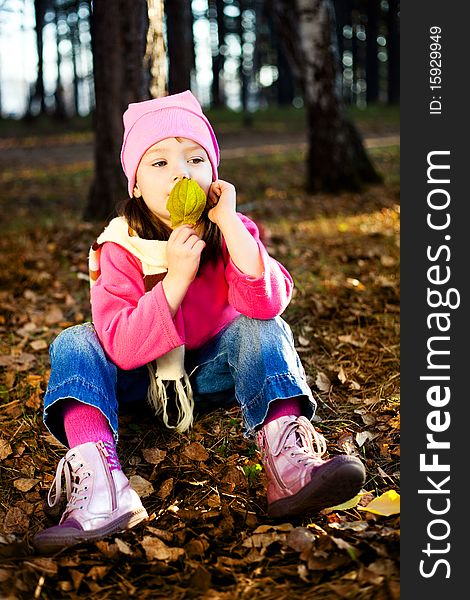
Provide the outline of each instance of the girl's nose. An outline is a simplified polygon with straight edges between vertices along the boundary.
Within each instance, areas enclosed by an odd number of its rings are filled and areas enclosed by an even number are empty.
[[[180,181],[184,179],[189,179],[189,177],[188,173],[184,170],[179,170],[174,174],[173,179],[175,182]]]

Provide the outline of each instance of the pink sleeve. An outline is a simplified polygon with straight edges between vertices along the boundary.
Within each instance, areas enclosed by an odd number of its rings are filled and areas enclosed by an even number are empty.
[[[100,258],[101,274],[91,291],[92,318],[99,338],[107,354],[116,365],[123,369],[128,370],[142,366],[184,343],[182,338],[184,330],[180,310],[173,321],[168,305],[161,281],[149,292],[145,293],[141,262],[117,244],[106,242],[102,248]]]
[[[224,246],[224,251],[227,255],[225,274],[229,287],[228,299],[231,305],[241,313],[249,317],[259,319],[269,319],[281,314],[288,305],[291,299],[293,287],[293,282],[292,278],[284,266],[271,257],[260,240],[258,228],[254,222],[242,214],[237,214],[258,244],[264,268],[263,274],[258,278],[247,275],[240,271],[229,257],[226,246]]]

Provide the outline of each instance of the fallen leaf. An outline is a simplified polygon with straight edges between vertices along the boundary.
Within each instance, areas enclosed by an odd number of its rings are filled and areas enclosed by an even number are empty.
[[[377,471],[380,476],[384,479],[389,479],[393,481],[393,478],[388,475],[380,466],[377,466]]]
[[[400,495],[394,490],[389,490],[380,496],[374,499],[368,504],[365,506],[358,506],[358,510],[366,511],[383,516],[389,516],[393,514],[400,514]]]
[[[331,383],[328,377],[322,372],[318,372],[316,377],[315,384],[316,386],[320,391],[327,392],[329,391],[331,387]]]
[[[286,539],[286,543],[289,547],[298,552],[302,552],[312,546],[316,538],[313,532],[307,528],[303,527],[297,527],[292,529]]]
[[[355,496],[349,500],[345,502],[335,506],[327,508],[329,509],[327,510],[336,511],[343,510],[347,510],[354,507],[359,503],[361,499],[364,494],[360,493]]]
[[[304,582],[308,584],[310,583],[308,576],[308,570],[306,565],[302,563],[297,566],[297,572],[299,576],[300,579]]]
[[[160,463],[165,459],[166,455],[166,451],[155,448],[146,448],[142,450],[142,454],[145,460],[149,463],[154,465],[158,465]]]
[[[213,493],[206,498],[205,503],[208,507],[213,508],[217,508],[221,506],[221,502],[220,497],[218,493]]]
[[[132,475],[129,480],[131,486],[137,493],[141,498],[145,498],[154,492],[153,486],[150,482],[138,475]]]
[[[183,453],[185,456],[191,460],[203,462],[209,458],[209,454],[202,444],[198,442],[193,442],[188,446],[184,448]]]
[[[244,471],[240,465],[233,465],[224,469],[225,474],[222,480],[221,479],[222,483],[227,485],[230,489],[232,492],[236,487],[241,486],[246,487],[246,477]]]
[[[40,340],[35,340],[31,342],[30,341],[30,346],[36,351],[44,350],[48,348],[48,344],[45,340],[39,339]]]
[[[345,454],[350,454],[357,455],[358,453],[357,449],[355,445],[352,433],[346,432],[341,435],[337,441],[338,447],[342,449]]]
[[[375,424],[377,420],[375,415],[372,413],[362,408],[361,408],[353,410],[355,413],[360,415],[365,425],[369,426]]]
[[[189,558],[200,557],[204,555],[205,551],[209,548],[209,544],[207,540],[201,539],[196,539],[196,538],[189,541],[185,546],[185,550]]]
[[[162,483],[157,493],[158,497],[162,499],[164,499],[168,497],[172,492],[174,487],[174,480],[173,478],[169,478]]]
[[[341,367],[338,373],[338,379],[342,382],[340,383],[344,383],[346,382],[348,378],[343,368],[344,367]]]
[[[147,531],[166,542],[172,542],[174,538],[174,537],[173,533],[167,530],[162,529],[150,526],[146,526],[146,531]]]
[[[39,479],[21,478],[20,478],[13,481],[13,484],[15,488],[22,492],[27,492],[31,490],[40,480]]]
[[[20,336],[23,337],[27,337],[32,333],[36,332],[38,328],[35,322],[29,322],[15,332]]]
[[[47,432],[41,435],[41,437],[44,441],[46,443],[53,446],[54,447],[59,448],[66,451],[66,447],[59,441],[49,432],[47,430]]]
[[[18,533],[23,534],[27,532],[29,528],[30,520],[26,513],[18,506],[13,506],[7,511],[4,522],[4,527],[3,529],[5,533]]]
[[[276,525],[261,525],[254,530],[253,533],[257,534],[258,533],[265,533],[269,531],[275,531],[288,532],[292,530],[294,526],[290,523],[282,523],[284,524]]]
[[[350,557],[345,555],[329,556],[324,557],[322,556],[309,556],[307,560],[307,565],[309,570],[330,571],[335,571],[340,568],[344,566],[350,562]]]
[[[118,538],[115,538],[115,543],[119,551],[123,554],[127,555],[131,555],[134,553],[133,552],[130,546],[124,541]]]
[[[357,340],[351,335],[347,334],[349,335],[340,335],[338,336],[338,340],[344,343],[348,343],[354,346],[359,347],[363,347],[365,344],[365,342],[361,342]]]
[[[93,566],[86,575],[95,581],[97,581],[103,579],[111,569],[111,566],[97,565],[99,566]]]
[[[370,441],[376,438],[380,434],[373,434],[372,432],[368,431],[364,431],[356,433],[356,441],[359,446],[360,447],[364,446],[363,445],[366,441]]]
[[[24,562],[23,564],[28,565],[33,568],[44,574],[48,575],[53,576],[57,575],[58,571],[58,564],[53,560],[48,558],[42,557],[38,557]]]
[[[77,591],[80,586],[81,583],[85,576],[84,574],[77,570],[73,569],[69,569],[69,573],[72,579],[75,591]]]
[[[185,550],[181,548],[171,547],[167,546],[163,541],[158,538],[150,536],[145,536],[141,543],[146,555],[147,561],[160,560],[169,562],[173,562],[177,560],[185,554]]]
[[[333,536],[331,536],[331,538],[338,548],[343,549],[349,552],[354,551],[354,547],[350,543],[346,541],[341,538],[337,538]]]
[[[272,544],[278,542],[283,544],[287,541],[288,534],[275,532],[268,533],[263,533],[255,534],[249,537],[243,541],[242,546],[250,548],[266,548]]]
[[[330,523],[329,527],[333,529],[346,530],[351,530],[355,532],[360,532],[364,531],[369,527],[369,523],[366,521],[351,521],[353,522]]]
[[[36,359],[34,355],[27,353],[22,353],[18,355],[0,355],[0,367],[14,368],[18,372],[23,372],[28,370],[32,368],[36,361]]]
[[[0,460],[3,460],[13,453],[13,451],[9,443],[5,440],[1,438],[0,439]]]
[[[45,317],[45,321],[47,325],[53,325],[58,323],[64,320],[64,316],[62,311],[58,306],[54,306],[46,313]]]

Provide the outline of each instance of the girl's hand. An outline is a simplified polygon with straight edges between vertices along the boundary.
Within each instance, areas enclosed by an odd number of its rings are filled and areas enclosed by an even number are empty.
[[[225,217],[231,217],[235,216],[236,210],[236,189],[231,183],[218,179],[212,183],[208,195],[208,204],[212,207],[208,212],[208,216],[210,220],[220,227]]]
[[[181,283],[188,285],[195,279],[199,267],[201,254],[206,244],[196,233],[194,229],[188,225],[182,225],[173,230],[168,240],[167,247],[167,254],[168,270],[167,277],[175,281],[180,280]]]

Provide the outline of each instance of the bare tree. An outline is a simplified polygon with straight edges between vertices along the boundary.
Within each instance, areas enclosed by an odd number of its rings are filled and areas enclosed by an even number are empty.
[[[50,2],[49,0],[34,0],[35,22],[36,44],[38,64],[36,81],[34,87],[29,99],[26,117],[28,118],[46,113],[43,62],[43,30],[45,22],[45,14]],[[36,113],[37,104],[40,107]]]
[[[167,76],[167,52],[165,44],[163,28],[164,18],[164,0],[148,0],[148,9],[149,25],[147,35],[147,48],[145,56],[144,63],[148,73],[149,83],[149,88],[151,97],[160,97],[166,95],[168,87]]]
[[[398,0],[390,0],[388,4],[387,22],[388,36],[387,42],[388,52],[388,104],[398,104],[400,97],[400,55],[399,32],[399,16],[400,4]]]
[[[365,150],[359,134],[347,116],[341,92],[341,85],[333,4],[330,0],[273,0],[272,5],[286,52],[302,91],[307,113],[308,137],[309,147],[307,161],[307,189],[311,192],[322,191],[357,190],[364,183],[376,182],[380,180]]]
[[[365,7],[367,19],[366,38],[366,79],[367,83],[366,94],[366,100],[367,104],[377,102],[379,97],[379,66],[377,54],[378,52],[378,46],[377,41],[379,24],[380,8],[380,0],[368,0]]]
[[[209,18],[211,22],[215,27],[211,27],[212,33],[211,47],[212,53],[212,70],[213,78],[211,87],[212,103],[212,107],[220,107],[224,105],[223,94],[223,89],[221,89],[220,75],[224,64],[224,56],[221,51],[221,48],[224,43],[225,34],[224,11],[224,0],[209,0]]]
[[[190,89],[191,79],[191,73],[195,65],[194,45],[193,34],[193,21],[191,9],[191,3],[187,0],[171,0],[164,3],[165,7],[167,30],[167,42],[169,69],[168,70],[168,90],[170,94],[178,93]]]
[[[126,196],[126,184],[120,163],[120,150],[123,132],[123,113],[129,103],[149,99],[148,78],[144,65],[148,25],[147,1],[143,0],[121,0],[112,2],[94,1],[91,18],[92,47],[94,64],[95,108],[94,114],[95,142],[95,175],[89,194],[85,217],[91,220],[105,220],[113,216],[117,203]]]

